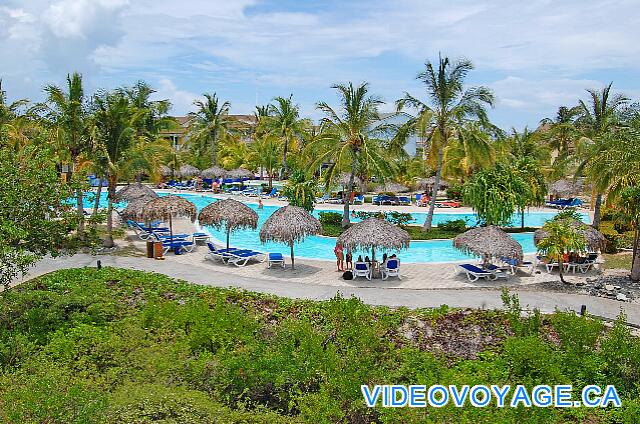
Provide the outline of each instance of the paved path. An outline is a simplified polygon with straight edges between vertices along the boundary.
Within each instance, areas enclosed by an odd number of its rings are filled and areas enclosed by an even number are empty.
[[[404,306],[411,308],[434,307],[446,304],[452,307],[465,307],[495,309],[503,307],[499,290],[485,289],[419,289],[397,288],[344,287],[305,284],[293,281],[277,281],[239,276],[219,270],[212,272],[211,268],[171,261],[155,261],[144,258],[112,256],[95,256],[80,254],[75,256],[53,259],[47,258],[39,262],[25,280],[60,269],[96,266],[96,260],[101,260],[103,266],[109,266],[155,272],[193,283],[218,287],[233,287],[290,298],[321,300],[331,299],[338,293],[345,297],[355,296],[369,304],[395,307]],[[588,313],[609,319],[615,319],[622,309],[627,315],[627,321],[634,326],[640,326],[640,305],[619,302],[607,299],[575,294],[519,290],[512,289],[510,293],[519,295],[521,305],[539,309],[544,312],[551,312],[557,308],[579,311],[582,304],[586,305]]]

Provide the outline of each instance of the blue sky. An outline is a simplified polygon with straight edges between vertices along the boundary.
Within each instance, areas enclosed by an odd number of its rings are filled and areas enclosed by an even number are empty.
[[[585,88],[597,88],[613,80],[615,88],[635,99],[640,98],[637,75],[640,67],[640,17],[637,0],[523,0],[394,0],[317,1],[205,0],[0,0],[0,77],[11,98],[41,99],[44,83],[62,83],[67,72],[82,71],[88,90],[117,87],[143,78],[158,90],[157,98],[169,98],[174,104],[173,114],[183,114],[191,110],[193,100],[205,92],[215,92],[232,103],[232,113],[252,113],[255,105],[267,103],[275,96],[293,94],[305,115],[317,119],[316,101],[336,102],[332,83],[369,81],[372,92],[388,102],[384,110],[389,110],[405,90],[424,99],[424,90],[414,78],[428,60],[436,61],[439,51],[453,58],[465,56],[477,66],[468,79],[469,85],[486,85],[494,90],[498,101],[490,117],[504,129],[536,126],[541,118],[554,115],[559,105],[572,105],[585,96]]]

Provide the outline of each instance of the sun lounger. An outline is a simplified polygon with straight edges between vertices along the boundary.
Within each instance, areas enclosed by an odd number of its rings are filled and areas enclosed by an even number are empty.
[[[493,264],[488,264],[483,267],[483,268],[488,271],[493,273],[496,275],[496,279],[499,278],[508,278],[508,274],[509,275],[506,271],[506,269],[510,269],[510,267],[503,267],[497,266]]]
[[[353,278],[359,277],[364,277],[368,279],[369,280],[371,280],[371,271],[370,266],[368,263],[364,262],[356,262],[354,263],[353,274]]]
[[[192,233],[191,238],[194,243],[199,242],[206,242],[210,240],[210,238],[209,234],[201,232],[194,232],[196,233]]]
[[[518,267],[525,268],[530,275],[534,272],[535,263],[530,261],[524,261],[519,263],[517,259],[501,258],[501,261],[507,265],[510,269],[511,274],[515,275]]]
[[[381,274],[382,276],[382,280],[386,280],[389,276],[397,276],[399,280],[401,279],[400,270],[400,262],[398,258],[387,259],[387,262],[380,267]]]
[[[281,265],[282,268],[285,268],[285,261],[283,255],[280,253],[268,253],[267,256],[267,268],[271,268],[273,264],[274,265]]]
[[[353,200],[353,204],[364,204],[364,195],[360,195],[362,194],[355,196]]]
[[[249,250],[243,250],[239,251],[235,251],[229,252],[230,258],[226,261],[238,267],[245,266],[249,260],[257,260],[261,256],[263,257],[262,262],[266,259],[266,255],[261,252]]]
[[[182,254],[183,250],[188,252],[192,252],[194,247],[194,243],[189,241],[183,240],[175,241],[167,241],[162,241],[163,249],[163,256],[170,250],[172,250],[178,255]]]
[[[470,264],[460,264],[459,267],[466,275],[469,281],[474,282],[481,278],[486,278],[492,280],[494,280],[498,278],[496,274],[487,270],[482,269],[474,265]]]
[[[409,197],[405,196],[399,196],[398,199],[398,204],[401,205],[410,205],[411,203],[411,201]]]

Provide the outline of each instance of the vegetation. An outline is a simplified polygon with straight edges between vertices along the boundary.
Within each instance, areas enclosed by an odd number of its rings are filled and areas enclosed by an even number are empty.
[[[566,283],[563,276],[563,263],[567,261],[565,259],[569,254],[576,253],[582,253],[586,252],[586,241],[584,235],[578,232],[576,227],[572,224],[571,220],[565,219],[554,219],[546,222],[543,228],[547,235],[537,245],[538,251],[549,260],[559,264],[558,268],[560,279],[563,283]]]
[[[0,300],[0,421],[34,423],[110,422],[250,422],[254,423],[323,422],[511,422],[637,422],[640,418],[639,397],[640,341],[623,325],[623,317],[609,330],[598,321],[562,311],[546,316],[522,313],[517,297],[504,294],[507,311],[434,309],[413,311],[366,306],[356,299],[337,298],[326,302],[298,301],[181,283],[160,275],[124,270],[87,268],[61,271],[39,278],[5,294]],[[455,408],[451,403],[443,408],[365,408],[359,385],[404,383],[433,385],[448,381],[452,384],[573,384],[577,394],[585,384],[615,385],[622,399],[622,408]]]

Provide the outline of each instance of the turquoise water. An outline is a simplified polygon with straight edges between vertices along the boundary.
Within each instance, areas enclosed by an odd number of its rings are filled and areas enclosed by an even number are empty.
[[[451,240],[430,240],[428,241],[412,241],[409,249],[401,252],[386,251],[390,253],[397,253],[403,262],[408,263],[448,262],[468,260],[472,257],[461,252],[453,247]],[[264,205],[262,210],[257,210],[257,204],[246,203],[249,207],[256,211],[259,217],[258,230],[240,230],[231,234],[231,244],[235,247],[247,248],[261,251],[278,252],[288,255],[290,250],[286,245],[270,242],[263,245],[260,241],[258,235],[260,227],[264,222],[278,207]],[[318,236],[312,236],[295,245],[295,257],[315,259],[335,260],[333,249],[335,245],[335,238]],[[434,224],[453,219],[465,219],[469,225],[474,225],[477,220],[476,214],[460,213],[442,213],[437,211],[434,217]],[[556,213],[538,212],[525,213],[525,225],[533,227],[542,226],[545,221],[553,217]],[[525,253],[532,253],[536,251],[533,241],[533,233],[518,233],[510,235],[522,245]],[[194,203],[199,210],[218,199],[209,196],[205,196],[196,194],[178,193],[177,195],[184,197]],[[223,245],[227,236],[223,230],[217,230],[213,227],[203,227],[203,229]],[[422,224],[426,216],[426,212],[412,213],[414,224]],[[106,194],[101,195],[100,205],[106,208]],[[513,225],[520,226],[520,216],[514,216]],[[371,252],[355,252],[354,257],[367,255]],[[589,216],[583,213],[583,220],[589,223]],[[383,252],[376,251],[376,257],[380,258]],[[321,211],[315,210],[313,215],[318,216]]]

